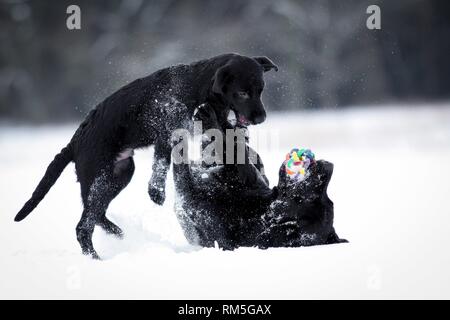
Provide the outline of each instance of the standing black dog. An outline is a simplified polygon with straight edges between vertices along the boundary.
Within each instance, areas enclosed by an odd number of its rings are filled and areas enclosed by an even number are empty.
[[[232,140],[234,144],[245,143],[245,164],[222,164],[216,165],[174,164],[174,176],[177,195],[176,212],[186,237],[190,243],[207,247],[213,247],[216,241],[220,248],[232,249],[242,246],[257,246],[261,248],[276,247],[293,247],[348,242],[338,237],[333,227],[334,212],[333,205],[327,194],[327,188],[333,172],[333,165],[321,159],[310,166],[306,179],[300,182],[294,182],[286,176],[284,164],[280,168],[278,186],[270,190],[261,159],[258,155],[254,164],[249,159],[252,151],[245,140]],[[202,121],[204,130],[212,128],[221,130],[228,129],[228,123],[221,123],[214,113],[214,109],[208,105],[204,105],[199,108],[194,117],[198,121]]]
[[[69,162],[74,161],[78,180],[81,186],[81,193],[84,209],[81,219],[76,228],[77,238],[84,253],[98,259],[92,243],[92,235],[96,224],[114,235],[122,236],[122,230],[106,218],[105,213],[109,204],[131,180],[134,171],[133,150],[155,144],[153,172],[148,191],[152,200],[161,205],[165,199],[165,180],[171,160],[170,136],[173,130],[184,126],[186,120],[190,119],[196,106],[209,101],[214,104],[219,117],[224,117],[232,108],[238,115],[239,121],[250,124],[257,124],[265,121],[266,113],[260,97],[264,87],[263,73],[278,67],[267,57],[248,57],[235,54],[226,54],[187,65],[177,65],[160,70],[146,77],[130,83],[107,98],[89,113],[68,144],[49,165],[45,174],[36,189],[15,218],[16,221],[21,221],[35,208],[56,181]]]

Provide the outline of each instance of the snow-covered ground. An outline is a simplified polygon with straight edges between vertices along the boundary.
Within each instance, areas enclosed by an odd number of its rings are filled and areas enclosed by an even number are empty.
[[[108,215],[127,233],[125,239],[118,240],[96,229],[93,242],[104,261],[93,261],[81,255],[75,235],[75,227],[81,212],[81,203],[73,165],[69,165],[55,185],[30,217],[20,223],[14,223],[13,218],[34,189],[51,159],[69,140],[76,126],[34,127],[0,126],[0,298],[169,298],[186,299],[209,298],[237,299],[254,298],[268,299],[337,298],[450,298],[450,105],[446,106],[384,107],[338,111],[270,114],[265,124],[252,129],[251,136],[266,165],[266,171],[273,185],[277,180],[277,172],[286,152],[293,146],[311,147],[318,157],[334,162],[335,172],[328,192],[335,205],[335,227],[339,235],[350,240],[350,244],[289,249],[260,250],[252,248],[242,248],[232,252],[192,247],[186,243],[173,211],[173,183],[169,180],[167,201],[163,207],[155,206],[147,196],[147,184],[151,174],[152,150],[136,152],[136,171],[132,182],[111,204]]]

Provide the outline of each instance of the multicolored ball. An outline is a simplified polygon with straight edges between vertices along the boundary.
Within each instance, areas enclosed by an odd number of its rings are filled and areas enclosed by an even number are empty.
[[[296,181],[300,181],[304,180],[308,169],[311,164],[315,162],[315,155],[311,150],[307,149],[301,149],[293,148],[286,156],[285,163],[285,170],[287,175],[292,179]]]

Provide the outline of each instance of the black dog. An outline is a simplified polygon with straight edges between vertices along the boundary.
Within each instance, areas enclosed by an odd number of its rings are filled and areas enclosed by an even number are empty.
[[[333,228],[333,204],[327,195],[327,188],[333,172],[333,164],[320,160],[311,166],[307,178],[301,182],[295,184],[286,176],[284,164],[280,169],[278,186],[273,189],[269,188],[268,181],[264,174],[264,167],[258,155],[255,165],[249,161],[249,156],[252,151],[246,144],[246,164],[229,164],[212,166],[184,164],[174,164],[175,187],[178,194],[176,207],[177,215],[186,236],[190,243],[207,247],[214,246],[216,241],[221,248],[232,249],[241,246],[257,246],[261,248],[274,247],[292,247],[347,242],[338,238]],[[227,129],[229,125],[218,120],[211,106],[203,105],[195,115],[196,120],[202,120],[204,129],[213,128]]]
[[[338,237],[333,227],[334,212],[333,203],[329,198],[327,194],[327,190],[333,171],[333,164],[323,160],[319,160],[310,166],[306,179],[300,182],[293,182],[286,174],[284,164],[281,167],[279,173],[279,182],[277,188],[278,194],[262,218],[263,231],[257,236],[256,243],[261,247],[290,247],[307,246],[325,244],[342,243],[347,241]]]
[[[170,138],[172,130],[186,126],[185,121],[191,118],[195,107],[205,102],[214,103],[218,117],[224,117],[232,108],[239,116],[239,122],[257,124],[265,121],[266,113],[260,97],[264,86],[263,73],[272,69],[277,70],[277,66],[266,57],[247,57],[236,54],[226,54],[187,65],[178,65],[160,70],[146,77],[135,81],[117,91],[106,99],[90,112],[69,143],[51,162],[31,198],[18,213],[15,220],[20,222],[35,208],[56,181],[69,162],[74,161],[79,182],[84,209],[81,219],[76,229],[78,240],[84,253],[99,258],[92,245],[92,234],[96,224],[115,235],[122,235],[120,228],[107,219],[105,215],[108,205],[130,181],[134,171],[133,150],[155,144],[153,173],[149,186],[149,194],[152,200],[159,204],[163,204],[165,197],[165,181],[171,158]]]

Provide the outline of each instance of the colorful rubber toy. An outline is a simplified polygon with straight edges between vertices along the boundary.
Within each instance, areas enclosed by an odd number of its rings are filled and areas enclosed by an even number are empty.
[[[292,179],[299,182],[304,180],[306,176],[308,168],[311,164],[315,162],[315,155],[311,150],[307,149],[301,149],[293,148],[287,155],[284,163],[285,165],[286,174]]]

